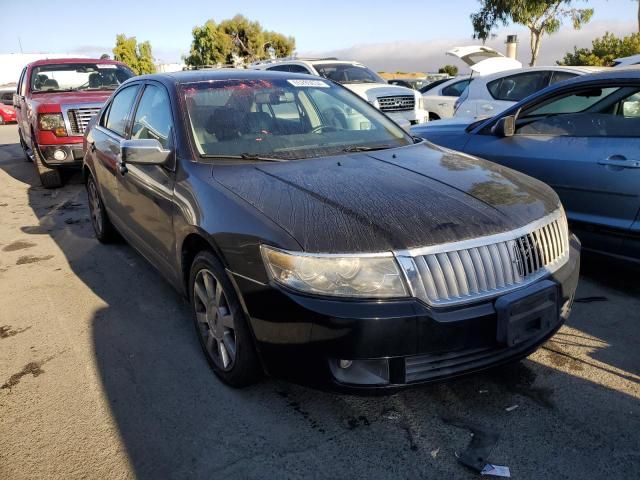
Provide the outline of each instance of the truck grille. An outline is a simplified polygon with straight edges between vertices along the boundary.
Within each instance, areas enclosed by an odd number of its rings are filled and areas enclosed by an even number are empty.
[[[566,262],[569,255],[569,240],[568,225],[563,211],[560,210],[534,225],[528,232],[526,227],[503,235],[486,237],[486,242],[480,239],[472,246],[465,248],[456,248],[454,243],[450,249],[440,249],[414,258],[418,274],[417,278],[419,283],[416,294],[428,303],[437,306],[471,301],[481,298],[494,296],[530,283],[553,271]]]
[[[379,106],[381,111],[387,112],[400,111],[409,111],[414,109],[415,105],[415,97],[412,95],[405,95],[399,96],[378,97]]]
[[[83,108],[68,109],[68,114],[70,125],[71,135],[83,135],[90,121],[99,111],[101,107],[87,107]]]

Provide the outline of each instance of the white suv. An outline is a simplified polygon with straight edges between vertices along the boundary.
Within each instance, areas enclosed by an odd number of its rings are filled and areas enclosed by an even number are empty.
[[[422,95],[417,91],[405,87],[390,85],[376,73],[364,65],[354,61],[342,61],[335,59],[279,59],[253,63],[250,68],[263,70],[284,71],[294,73],[303,73],[323,77],[341,84],[375,106],[404,128],[428,121],[428,113],[423,106]]]

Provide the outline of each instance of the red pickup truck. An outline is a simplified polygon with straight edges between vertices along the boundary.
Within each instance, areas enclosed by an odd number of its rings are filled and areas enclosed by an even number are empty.
[[[21,145],[28,159],[33,161],[37,169],[42,185],[47,188],[56,188],[62,186],[61,168],[80,166],[83,158],[83,135],[86,127],[115,89],[134,74],[126,65],[115,61],[79,58],[41,60],[28,64],[21,73],[13,101],[16,111]]]

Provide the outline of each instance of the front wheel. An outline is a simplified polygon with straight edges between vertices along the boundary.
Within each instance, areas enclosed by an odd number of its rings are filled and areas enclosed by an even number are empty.
[[[204,251],[197,255],[192,263],[189,280],[190,299],[196,329],[200,343],[207,359],[214,372],[224,383],[237,388],[243,387],[256,383],[260,378],[262,372],[249,327],[234,290],[222,265],[212,253]]]
[[[37,146],[34,145],[32,149],[33,158],[42,186],[48,189],[59,188],[63,184],[60,172],[57,168],[50,168],[44,164],[38,150]]]

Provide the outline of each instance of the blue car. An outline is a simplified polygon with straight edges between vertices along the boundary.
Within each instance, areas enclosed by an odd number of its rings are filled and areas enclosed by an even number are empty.
[[[556,84],[526,98],[495,117],[480,120],[456,119],[437,121],[412,128],[412,133],[441,146],[487,159],[525,173],[548,184],[556,190],[565,208],[572,227],[581,238],[584,248],[640,262],[640,68],[632,67],[583,76]]]

